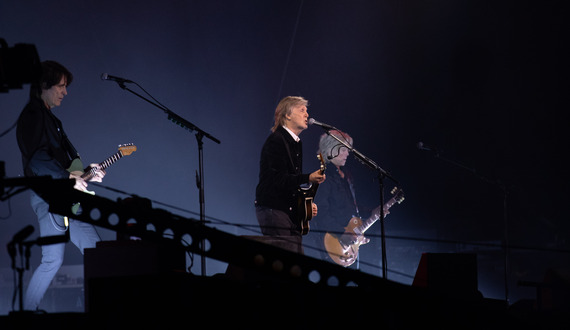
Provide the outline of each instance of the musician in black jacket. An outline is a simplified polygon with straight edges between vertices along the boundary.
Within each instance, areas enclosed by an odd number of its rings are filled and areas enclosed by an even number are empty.
[[[32,84],[30,91],[30,100],[20,114],[17,125],[17,140],[22,156],[23,167],[25,176],[29,177],[40,176],[50,176],[56,179],[75,179],[75,189],[86,191],[87,183],[81,176],[82,171],[69,172],[73,159],[79,159],[77,152],[65,134],[61,121],[51,112],[54,107],[61,105],[62,100],[67,94],[67,87],[71,84],[73,76],[65,67],[54,61],[43,61],[41,67],[42,71],[39,81]],[[70,240],[83,252],[85,248],[92,248],[100,238],[94,227],[89,224],[71,219],[67,224],[62,216],[50,213],[48,203],[35,192],[31,191],[31,205],[38,218],[39,224],[40,236],[46,236],[69,235]],[[36,310],[52,280],[63,262],[65,247],[65,243],[42,245],[42,257],[40,265],[34,272],[28,285],[24,299],[24,310]],[[94,176],[89,180],[101,182],[105,174],[103,170],[97,169]],[[91,167],[97,168],[98,164],[90,164]]]
[[[325,179],[325,174],[318,170],[310,174],[302,173],[302,166],[303,156],[302,145],[299,134],[308,127],[307,99],[296,96],[288,96],[281,100],[275,110],[274,125],[271,133],[266,140],[262,148],[260,162],[259,182],[256,188],[256,217],[264,235],[273,236],[291,236],[301,238],[301,223],[298,219],[299,212],[298,205],[298,190],[301,185],[312,183],[321,184]],[[317,205],[312,204],[312,216],[317,215]]]

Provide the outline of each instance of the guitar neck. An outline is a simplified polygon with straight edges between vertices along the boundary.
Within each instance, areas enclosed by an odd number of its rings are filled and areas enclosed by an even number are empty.
[[[362,234],[367,230],[380,218],[381,206],[378,206],[377,208],[373,210],[372,215],[366,220],[358,228],[359,233]],[[384,204],[384,213],[386,213],[392,205],[393,206],[396,202],[396,197],[392,197],[388,202]]]
[[[103,170],[107,168],[118,160],[123,157],[123,154],[121,150],[120,150],[102,162],[98,164],[98,167]],[[83,179],[90,178],[95,172],[95,168],[90,168],[89,170],[85,172],[82,176]]]
[[[119,150],[119,151],[101,163],[99,165],[100,168],[105,169],[109,167],[109,166],[113,164],[118,160],[123,157],[123,155],[122,151]]]

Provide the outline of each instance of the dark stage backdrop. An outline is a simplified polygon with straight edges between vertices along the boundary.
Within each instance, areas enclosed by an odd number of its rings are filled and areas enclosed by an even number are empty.
[[[139,150],[110,167],[102,186],[92,187],[97,194],[114,200],[134,194],[152,200],[153,206],[195,219],[199,217],[199,197],[195,179],[199,164],[195,134],[170,122],[160,110],[100,76],[103,72],[135,81],[165,106],[221,141],[219,145],[204,138],[205,211],[211,226],[238,235],[258,235],[253,203],[258,171],[260,150],[272,124],[274,107],[286,95],[302,95],[310,101],[309,116],[347,131],[355,139],[355,148],[391,173],[405,193],[404,203],[394,206],[386,222],[388,279],[411,284],[422,252],[478,252],[479,288],[485,297],[505,299],[503,242],[509,237],[508,284],[511,302],[524,298],[534,298],[535,289],[517,286],[518,281],[541,281],[547,269],[568,268],[569,232],[567,149],[567,63],[565,21],[558,1],[529,2],[523,1],[252,1],[26,1],[4,0],[0,2],[0,35],[11,47],[20,42],[36,45],[41,60],[53,59],[70,68],[75,78],[62,105],[54,109],[85,162],[98,162],[113,154],[120,143],[135,143]],[[5,244],[25,225],[37,225],[25,191],[0,204],[0,243]],[[379,184],[377,174],[351,156],[347,165],[355,176],[357,197],[364,215],[379,204]],[[6,131],[16,120],[27,99],[29,84],[0,95],[0,131]],[[367,232],[373,241],[361,249],[360,270],[381,276],[380,227],[378,223]],[[7,178],[23,175],[14,129],[0,139],[0,160],[5,162]],[[313,126],[303,133],[306,172],[315,170],[319,164],[313,156],[322,128]],[[74,246],[68,245],[65,265],[81,264],[83,259]],[[223,273],[226,264],[207,259],[206,274]],[[0,268],[10,269],[7,252],[1,252]],[[418,141],[439,150],[439,154],[417,148]],[[191,272],[201,274],[199,256],[195,256]],[[386,198],[396,182],[384,179]],[[114,232],[99,230],[104,240],[115,239]],[[40,249],[32,250],[32,265],[39,263]],[[505,223],[503,185],[508,193]],[[134,91],[145,93],[135,85],[129,85]],[[1,295],[11,295],[10,286]]]

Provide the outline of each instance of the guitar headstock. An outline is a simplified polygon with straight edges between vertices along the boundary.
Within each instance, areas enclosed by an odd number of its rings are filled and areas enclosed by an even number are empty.
[[[404,199],[404,194],[403,190],[397,187],[395,187],[391,190],[391,194],[395,196],[393,198],[399,205]]]
[[[129,143],[127,144],[122,144],[118,146],[119,152],[120,150],[123,155],[123,156],[127,156],[131,154],[137,150],[137,148],[133,143]]]
[[[321,153],[319,153],[318,155],[317,153],[317,158],[318,158],[321,164],[320,165],[320,173],[323,174],[325,172],[326,168],[325,162],[323,157]]]

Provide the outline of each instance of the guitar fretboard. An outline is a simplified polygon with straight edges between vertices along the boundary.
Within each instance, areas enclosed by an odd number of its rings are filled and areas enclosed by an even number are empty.
[[[361,235],[362,234],[372,226],[380,217],[381,206],[378,206],[372,213],[372,215],[358,227],[358,231]],[[397,196],[393,196],[388,202],[384,204],[384,212],[388,211],[390,207],[394,205],[397,201]]]
[[[120,150],[102,162],[98,164],[99,168],[101,169],[105,169],[116,162],[118,160],[123,157],[123,153]],[[90,170],[86,172],[82,175],[82,178],[88,178],[94,175],[96,170],[95,168],[90,168]]]
[[[103,169],[105,169],[114,163],[119,159],[123,157],[123,155],[121,151],[118,151],[118,152],[111,156],[101,163],[98,165]]]

